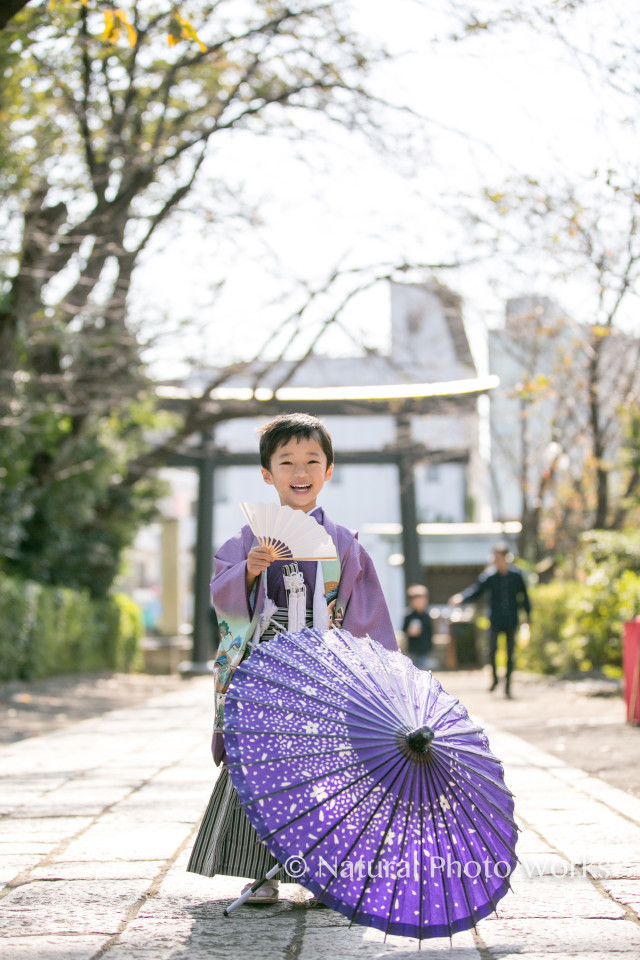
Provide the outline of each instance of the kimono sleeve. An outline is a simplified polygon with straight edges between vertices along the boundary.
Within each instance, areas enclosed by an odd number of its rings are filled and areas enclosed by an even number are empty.
[[[214,557],[214,574],[211,584],[211,594],[220,630],[224,631],[243,623],[248,627],[257,604],[261,603],[263,590],[261,577],[257,581],[250,595],[247,589],[246,578],[247,555],[253,541],[253,535],[248,527],[243,527],[239,534],[227,541]],[[215,764],[218,765],[225,760],[226,756],[222,731],[214,728],[212,743],[212,752]]]
[[[388,649],[397,651],[398,645],[394,629],[386,602],[372,559],[358,541],[354,540],[344,561],[340,586],[340,595],[346,602],[345,614],[342,623],[343,628],[355,636],[363,636],[368,635]]]
[[[226,617],[247,619],[251,620],[255,598],[255,586],[250,597],[246,581],[247,555],[253,538],[248,539],[244,527],[237,535],[224,543],[214,558],[214,574],[211,583],[211,593],[214,608],[219,621]]]

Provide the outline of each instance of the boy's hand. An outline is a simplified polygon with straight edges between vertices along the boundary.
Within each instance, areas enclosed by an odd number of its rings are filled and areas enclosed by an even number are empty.
[[[254,580],[266,569],[270,566],[273,561],[273,555],[269,549],[259,545],[255,545],[249,552],[247,558],[247,575]]]

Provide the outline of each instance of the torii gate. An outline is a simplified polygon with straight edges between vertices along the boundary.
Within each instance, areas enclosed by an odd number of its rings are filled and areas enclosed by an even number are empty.
[[[421,576],[414,477],[414,465],[419,462],[467,462],[467,450],[430,450],[424,445],[413,442],[411,434],[411,416],[450,413],[463,414],[475,411],[478,397],[499,386],[499,377],[491,376],[431,383],[309,388],[282,387],[273,391],[263,388],[217,388],[209,393],[204,413],[210,412],[212,425],[238,418],[273,417],[281,413],[304,412],[319,416],[391,416],[396,420],[396,443],[378,450],[337,451],[336,458],[342,464],[395,464],[398,469],[405,585],[419,581]],[[215,470],[219,467],[256,465],[257,453],[232,453],[216,446],[210,429],[202,431],[199,446],[175,453],[167,462],[167,466],[196,468],[199,477],[194,582],[194,613],[192,659],[184,668],[185,673],[208,673],[211,629],[210,606],[210,585],[212,569]],[[181,411],[192,397],[185,388],[159,387],[157,392],[164,406]]]

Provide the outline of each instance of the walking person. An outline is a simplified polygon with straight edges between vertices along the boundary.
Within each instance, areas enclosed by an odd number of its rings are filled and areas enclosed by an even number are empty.
[[[490,624],[489,641],[489,652],[493,675],[490,691],[494,691],[499,684],[496,660],[498,638],[500,634],[504,634],[506,642],[507,662],[505,685],[505,693],[507,698],[511,699],[511,679],[514,663],[515,643],[521,608],[525,614],[524,624],[529,622],[531,609],[525,581],[521,570],[510,562],[511,557],[508,546],[504,543],[498,543],[493,548],[493,564],[482,572],[476,582],[463,591],[451,597],[448,603],[457,605],[475,600],[486,593],[488,599]]]

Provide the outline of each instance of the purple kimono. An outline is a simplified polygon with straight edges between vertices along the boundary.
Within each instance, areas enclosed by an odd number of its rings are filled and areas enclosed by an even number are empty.
[[[357,539],[357,533],[332,522],[322,509],[318,507],[313,514],[330,535],[337,549],[340,562],[340,581],[337,586],[337,603],[343,612],[341,627],[355,636],[369,635],[388,649],[398,649],[392,622],[372,560]],[[254,534],[246,524],[237,535],[224,543],[214,558],[214,577],[211,584],[213,602],[219,621],[229,618],[250,623],[263,607],[265,596],[263,580],[259,578],[250,596],[246,584],[246,564],[248,552],[255,543]],[[215,730],[211,749],[217,766],[226,758],[222,732]]]

